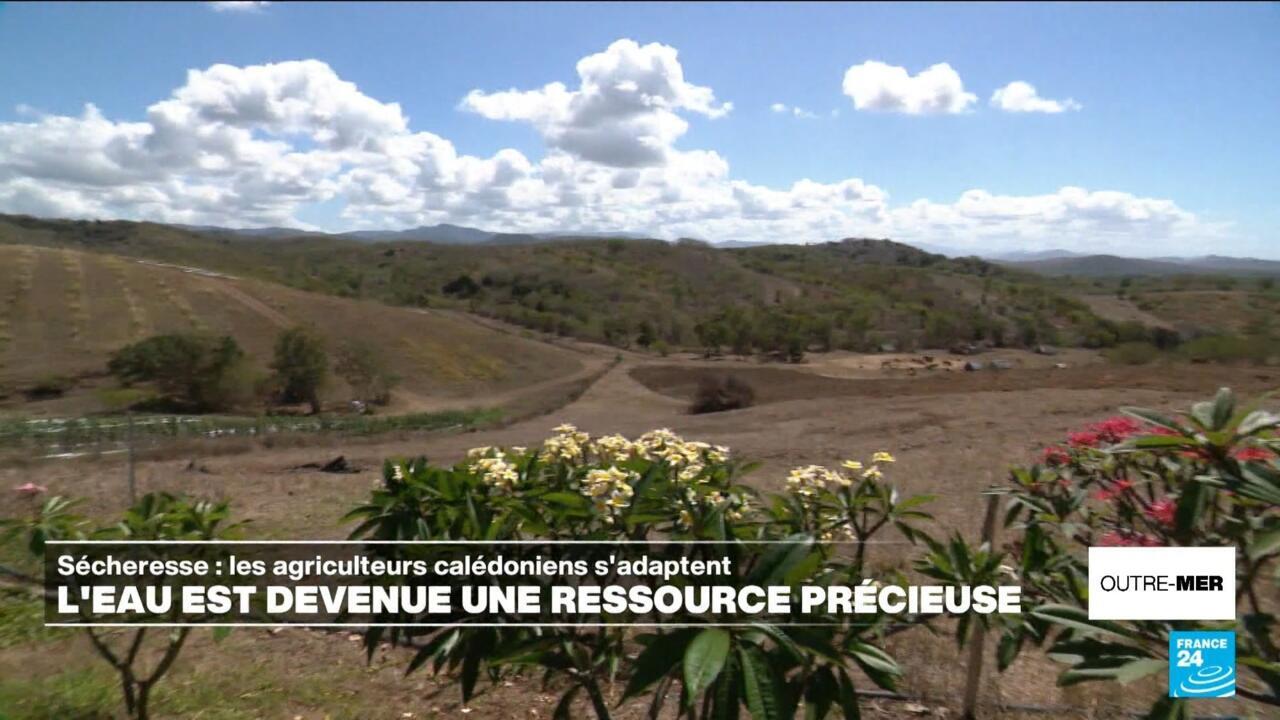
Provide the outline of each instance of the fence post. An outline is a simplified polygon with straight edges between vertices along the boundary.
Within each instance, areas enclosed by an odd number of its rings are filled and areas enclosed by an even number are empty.
[[[127,431],[126,436],[127,452],[127,472],[128,490],[130,506],[136,505],[137,501],[136,492],[135,453],[134,449],[135,441],[134,422],[132,410],[126,412]]]
[[[961,717],[965,720],[975,720],[985,652],[986,629],[981,624],[975,624],[970,639],[968,662]],[[982,542],[994,551],[995,545],[1000,494],[988,491],[986,511],[982,529]]]

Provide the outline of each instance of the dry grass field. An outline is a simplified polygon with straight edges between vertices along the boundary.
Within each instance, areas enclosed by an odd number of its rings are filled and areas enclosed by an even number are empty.
[[[65,416],[104,410],[103,391],[115,384],[104,375],[109,354],[130,342],[162,332],[203,332],[232,335],[262,369],[281,330],[299,324],[314,324],[333,347],[350,340],[383,350],[391,370],[404,379],[394,393],[390,412],[419,412],[470,404],[477,396],[523,392],[531,387],[575,377],[589,371],[581,354],[482,325],[442,312],[388,307],[380,304],[303,292],[264,282],[105,255],[0,244],[0,337],[0,391],[0,412]],[[40,403],[26,402],[22,391],[54,377],[71,384],[64,396]],[[337,378],[327,392],[327,400],[342,401],[348,391]]]

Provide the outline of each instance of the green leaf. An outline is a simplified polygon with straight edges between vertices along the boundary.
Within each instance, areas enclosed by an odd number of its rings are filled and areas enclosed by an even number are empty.
[[[641,693],[654,683],[671,672],[679,663],[689,642],[698,631],[693,628],[685,628],[666,634],[655,636],[646,648],[636,659],[633,673],[622,696],[624,701]]]
[[[859,667],[879,686],[885,689],[892,690],[896,689],[896,683],[901,674],[901,670],[894,659],[882,650],[866,643],[857,642],[849,645],[848,650]]]
[[[1060,625],[1088,632],[1097,632],[1120,637],[1131,638],[1132,633],[1120,625],[1108,621],[1090,620],[1085,609],[1064,605],[1048,604],[1032,610],[1030,614],[1035,617]]]
[[[1118,668],[1114,678],[1122,684],[1128,684],[1136,680],[1158,672],[1166,670],[1169,664],[1167,660],[1150,658],[1132,661]]]
[[[1274,504],[1280,505],[1280,475],[1269,468],[1259,463],[1243,463],[1241,467],[1242,471],[1242,481],[1238,489],[1239,493],[1246,496]]]
[[[855,685],[845,670],[841,667],[839,674],[838,701],[844,716],[845,720],[860,720],[860,709]]]
[[[212,633],[214,642],[219,643],[227,638],[231,634],[232,628],[228,627],[214,627]]]
[[[1154,425],[1178,432],[1180,434],[1185,434],[1185,429],[1174,420],[1154,411],[1141,408],[1131,407],[1122,407],[1121,412],[1144,421],[1150,424]]]
[[[1216,395],[1211,408],[1211,427],[1214,431],[1225,429],[1235,412],[1235,398],[1230,388],[1222,387]]]
[[[730,653],[726,660],[724,669],[713,686],[712,720],[736,720],[739,716],[739,701],[741,672],[736,654]]]
[[[997,647],[997,666],[1000,671],[1006,670],[1013,662],[1020,652],[1023,642],[1024,636],[1020,629],[1015,630],[1008,630],[1002,634]]]
[[[1154,435],[1137,438],[1134,442],[1134,446],[1140,449],[1157,449],[1181,446],[1184,446],[1192,443],[1191,439],[1179,436]]]
[[[1252,560],[1256,560],[1273,552],[1280,551],[1280,527],[1273,530],[1261,533],[1256,537],[1255,541],[1247,546],[1246,550],[1248,557]]]
[[[570,492],[560,491],[545,494],[540,497],[545,502],[568,506],[572,508],[584,508],[588,506],[589,502],[585,497],[579,494]]]
[[[686,691],[691,701],[715,680],[724,666],[731,644],[731,637],[727,631],[717,628],[709,628],[700,632],[686,648],[683,659],[683,674]]]
[[[1241,436],[1247,436],[1255,434],[1263,430],[1280,426],[1280,416],[1261,410],[1257,410],[1248,414],[1236,429],[1237,434]]]
[[[779,584],[793,568],[806,558],[812,549],[813,538],[806,534],[797,534],[786,538],[784,542],[773,544],[764,552],[746,580],[747,584],[766,586]]]
[[[743,694],[753,720],[780,720],[783,716],[782,708],[786,704],[766,657],[760,649],[750,646],[739,646],[738,651],[742,666]]]
[[[823,666],[814,671],[810,676],[804,693],[806,711],[805,720],[824,720],[828,714],[837,697],[838,691],[836,678],[830,666]]]
[[[480,664],[484,654],[481,650],[481,643],[475,643],[466,655],[462,666],[461,683],[461,690],[464,703],[470,700],[473,695],[475,685],[479,675]]]

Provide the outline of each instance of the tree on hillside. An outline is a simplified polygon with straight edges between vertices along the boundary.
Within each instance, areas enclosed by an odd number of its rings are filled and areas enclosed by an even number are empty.
[[[480,291],[480,287],[469,275],[463,274],[443,286],[441,291],[445,294],[461,298],[471,298],[477,295]]]
[[[312,326],[298,326],[285,331],[277,338],[272,365],[281,400],[287,403],[305,402],[311,405],[313,414],[321,411],[320,393],[328,379],[329,361],[328,354],[324,340]]]
[[[640,320],[637,331],[636,344],[642,348],[648,348],[656,341],[656,335],[652,323],[647,320]]]
[[[199,410],[226,410],[248,400],[252,383],[245,354],[231,336],[216,337],[196,334],[166,334],[151,337],[131,344],[114,353],[108,362],[108,370],[126,385],[139,382],[152,382],[158,390],[172,400]]]
[[[631,341],[630,334],[630,325],[626,320],[618,317],[606,317],[602,324],[602,331],[605,341],[611,345],[624,348],[629,346]]]
[[[724,325],[717,321],[710,320],[696,324],[694,330],[700,344],[703,348],[705,357],[719,356],[721,352],[721,346],[726,342],[727,331]]]
[[[355,399],[384,406],[389,402],[392,387],[399,382],[400,378],[388,369],[384,358],[373,349],[369,344],[356,341],[347,341],[336,351],[334,370],[351,388]]]

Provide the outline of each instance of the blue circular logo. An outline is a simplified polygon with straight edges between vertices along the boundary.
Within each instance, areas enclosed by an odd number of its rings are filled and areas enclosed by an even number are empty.
[[[1234,669],[1218,665],[1201,667],[1183,679],[1179,685],[1178,690],[1186,696],[1214,696],[1228,689],[1234,689],[1235,680],[1234,675]]]

